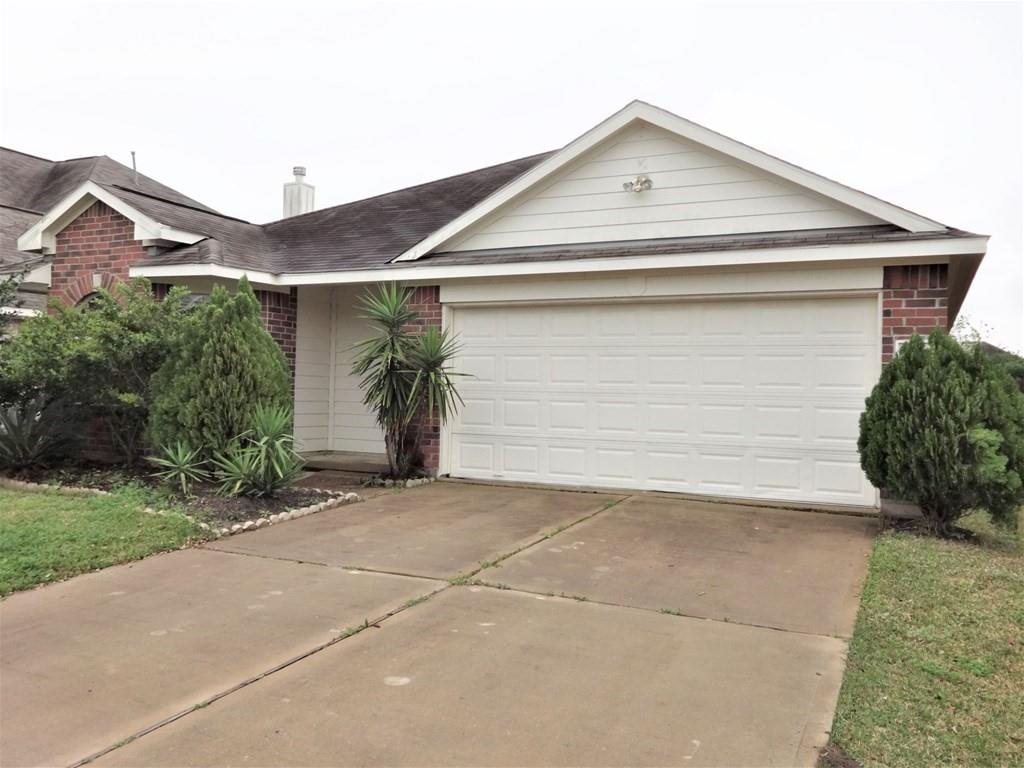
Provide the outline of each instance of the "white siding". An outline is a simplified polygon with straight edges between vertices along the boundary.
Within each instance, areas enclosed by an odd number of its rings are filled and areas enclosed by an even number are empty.
[[[370,335],[371,331],[366,322],[359,317],[358,300],[365,286],[351,286],[334,288],[335,316],[334,396],[334,424],[330,450],[375,453],[385,453],[383,435],[372,416],[363,404],[358,379],[350,373],[353,355],[352,346]]]
[[[653,126],[644,124],[624,130],[574,163],[541,188],[510,205],[440,250],[453,251],[527,246],[827,228],[877,224],[883,222]],[[653,189],[639,193],[623,191],[622,184],[641,174],[651,177]]]
[[[296,327],[295,418],[295,433],[301,451],[321,451],[328,449],[331,342],[331,288],[316,286],[298,288],[298,299]]]

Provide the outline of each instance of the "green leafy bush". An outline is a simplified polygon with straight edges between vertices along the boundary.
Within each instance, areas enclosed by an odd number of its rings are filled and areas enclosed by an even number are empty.
[[[153,378],[154,400],[149,423],[149,437],[153,444],[170,445],[179,442],[198,448],[203,458],[211,458],[216,452],[226,452],[235,437],[249,429],[254,405],[260,403],[285,407],[291,400],[291,378],[284,355],[262,324],[258,302],[247,280],[243,277],[234,295],[219,286],[214,288],[210,302],[191,312],[181,328],[175,350]]]
[[[63,453],[70,440],[64,427],[61,409],[56,405],[48,405],[40,398],[28,404],[0,409],[0,470],[19,470],[34,466],[46,466]]]
[[[422,427],[425,420],[436,417],[443,423],[461,400],[454,383],[457,374],[450,369],[450,362],[458,350],[458,343],[444,331],[431,327],[416,335],[408,330],[419,316],[410,306],[411,290],[392,284],[382,284],[367,292],[362,301],[363,316],[376,326],[377,334],[355,345],[356,354],[352,369],[353,374],[359,377],[365,403],[373,412],[384,433],[391,476],[405,477],[411,474],[418,458]]]
[[[185,316],[180,303],[186,289],[176,288],[162,301],[153,297],[149,282],[140,279],[118,285],[113,291],[99,290],[86,308],[69,307],[55,300],[52,313],[24,320],[15,336],[0,347],[0,377],[4,379],[3,391],[16,393],[17,402],[27,403],[41,396],[64,403],[70,417],[81,421],[102,420],[125,461],[131,463],[138,454],[152,399],[151,378],[169,355]]]
[[[1005,369],[987,358],[978,346],[967,350],[944,332],[935,330],[927,341],[916,335],[906,343],[886,367],[868,400],[860,421],[859,447],[862,467],[873,484],[919,505],[930,529],[938,535],[949,535],[957,519],[972,509],[986,510],[994,521],[1010,527],[1017,525],[1017,510],[1024,501],[1024,398]]]
[[[221,494],[232,497],[241,495],[259,497],[271,496],[294,480],[302,470],[303,460],[294,450],[294,439],[290,430],[292,418],[291,410],[285,407],[260,405],[255,408],[252,417],[253,428],[237,437],[226,451],[216,453],[213,462],[217,469],[217,475],[221,482]]]
[[[183,443],[179,442],[171,446],[163,446],[158,455],[146,457],[150,463],[162,468],[154,474],[170,485],[176,487],[183,496],[189,496],[194,484],[198,482],[203,482],[209,479],[209,473],[204,469],[205,461],[200,458],[198,449],[192,449]]]

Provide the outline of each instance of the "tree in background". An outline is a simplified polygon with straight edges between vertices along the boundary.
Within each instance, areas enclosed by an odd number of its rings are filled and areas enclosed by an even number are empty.
[[[203,459],[210,459],[218,452],[226,451],[236,437],[250,429],[253,412],[257,406],[291,407],[291,378],[286,360],[281,350],[262,324],[259,304],[247,280],[243,276],[234,295],[219,285],[215,287],[208,303],[191,312],[177,334],[174,351],[154,377],[154,402],[149,423],[149,438],[154,445],[167,446],[180,443],[200,451]]]
[[[16,316],[8,310],[18,308],[21,304],[17,296],[17,290],[24,276],[24,272],[8,274],[0,277],[0,341],[2,341],[8,325],[15,320]]]
[[[918,505],[930,530],[941,537],[950,535],[957,520],[971,509],[984,509],[995,522],[1008,526],[1017,525],[1019,508],[1024,502],[1024,398],[1005,368],[988,359],[978,344],[967,349],[938,329],[926,341],[916,335],[904,344],[885,369],[868,399],[860,421],[859,449],[862,467],[872,483]]]
[[[54,300],[51,313],[24,320],[14,338],[0,347],[0,373],[8,398],[18,404],[59,401],[70,416],[83,423],[98,419],[104,422],[118,451],[127,463],[133,462],[138,454],[153,397],[151,377],[171,353],[174,338],[185,317],[180,303],[185,289],[174,289],[163,301],[154,298],[148,281],[141,279],[118,285],[113,291],[99,290],[86,307],[70,307]]]

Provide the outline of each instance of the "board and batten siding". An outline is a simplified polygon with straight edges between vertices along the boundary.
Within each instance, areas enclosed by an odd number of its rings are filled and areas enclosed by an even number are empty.
[[[334,288],[334,333],[335,343],[334,366],[333,429],[329,450],[383,454],[385,450],[383,434],[373,416],[362,402],[363,394],[359,386],[358,377],[352,375],[353,345],[369,337],[373,332],[365,320],[359,317],[358,301],[366,286],[347,286]]]
[[[551,181],[505,207],[440,250],[454,251],[531,246],[830,228],[882,224],[880,220],[847,207],[647,123],[627,128],[570,165]],[[638,193],[624,190],[622,185],[640,175],[649,176],[654,188]]]
[[[298,300],[296,324],[295,419],[295,433],[299,449],[303,451],[323,451],[328,449],[328,445],[331,362],[331,289],[317,286],[303,286],[298,288]]]

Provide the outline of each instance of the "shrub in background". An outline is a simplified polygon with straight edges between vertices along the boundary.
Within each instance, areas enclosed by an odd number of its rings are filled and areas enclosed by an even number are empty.
[[[258,404],[285,406],[291,401],[291,380],[286,360],[280,348],[262,325],[259,304],[247,280],[243,277],[234,295],[219,286],[215,287],[208,303],[191,312],[182,327],[174,351],[153,378],[154,400],[149,422],[149,438],[155,445],[183,444],[196,447],[204,459],[212,458],[215,453],[226,451],[235,437],[249,429],[254,406]]]
[[[70,417],[85,422],[98,418],[106,423],[111,437],[126,463],[132,463],[138,455],[153,396],[151,377],[169,356],[179,328],[186,316],[180,304],[186,289],[174,288],[164,300],[155,299],[148,281],[141,279],[118,285],[113,291],[99,290],[86,307],[69,307],[55,300],[52,313],[24,320],[14,338],[0,346],[0,375],[5,379],[3,389],[23,405],[42,397],[63,402]]]
[[[978,346],[968,350],[942,331],[935,330],[927,341],[916,335],[905,344],[886,367],[868,399],[860,421],[859,449],[862,467],[872,483],[918,505],[932,533],[949,536],[957,519],[972,509],[985,509],[995,522],[1011,527],[1017,524],[1019,507],[1024,503],[1024,398],[1005,368],[988,359]]]

